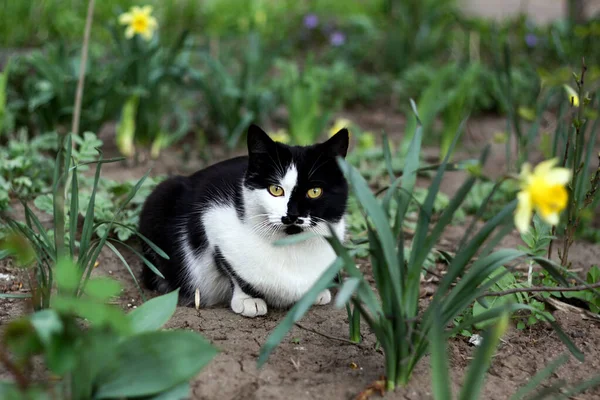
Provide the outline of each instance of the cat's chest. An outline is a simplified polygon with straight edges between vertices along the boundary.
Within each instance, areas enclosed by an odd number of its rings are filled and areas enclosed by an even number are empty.
[[[309,241],[289,246],[274,246],[272,242],[259,234],[253,226],[244,223],[238,219],[234,212],[223,210],[219,210],[205,214],[205,227],[209,244],[213,248],[217,247],[240,278],[249,283],[267,295],[271,294],[283,303],[297,301],[314,284],[325,270],[336,259],[336,254],[324,239],[313,239]]]

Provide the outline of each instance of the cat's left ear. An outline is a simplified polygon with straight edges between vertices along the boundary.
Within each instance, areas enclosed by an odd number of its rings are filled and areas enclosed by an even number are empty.
[[[323,143],[323,146],[329,149],[331,154],[335,156],[340,156],[344,158],[346,157],[349,145],[349,134],[348,129],[344,128],[340,130],[329,139]]]
[[[268,153],[271,148],[274,144],[273,140],[268,136],[268,134],[255,124],[251,124],[248,129],[247,138],[247,142],[248,150],[249,154],[257,154]]]

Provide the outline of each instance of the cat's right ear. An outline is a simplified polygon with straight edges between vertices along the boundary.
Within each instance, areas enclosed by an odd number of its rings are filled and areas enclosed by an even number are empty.
[[[247,140],[248,152],[251,154],[255,154],[268,153],[270,148],[275,143],[259,126],[252,124],[248,127]]]

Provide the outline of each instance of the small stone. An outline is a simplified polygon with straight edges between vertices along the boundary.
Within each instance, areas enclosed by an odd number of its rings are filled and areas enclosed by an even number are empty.
[[[477,347],[481,345],[483,340],[483,337],[478,334],[473,334],[469,339],[469,344],[471,344]]]

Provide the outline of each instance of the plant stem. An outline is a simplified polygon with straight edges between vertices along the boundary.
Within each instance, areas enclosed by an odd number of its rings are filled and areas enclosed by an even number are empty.
[[[0,349],[0,364],[4,365],[7,370],[13,375],[17,384],[21,390],[26,390],[29,385],[29,380],[28,378],[10,358],[4,351],[1,347]]]
[[[72,135],[77,135],[79,130],[80,124],[81,111],[86,69],[88,56],[89,41],[93,19],[95,0],[89,0],[82,49],[79,74],[74,107],[71,131]]]
[[[581,285],[569,287],[539,287],[517,288],[509,289],[504,291],[496,292],[488,292],[480,297],[499,297],[511,294],[527,292],[531,293],[536,292],[570,292],[577,291],[590,290],[600,288],[600,282],[596,282],[598,283]]]
[[[579,215],[577,215],[577,206],[578,200],[575,195],[577,178],[580,172],[578,156],[579,148],[583,143],[580,136],[584,134],[582,131],[583,121],[583,115],[585,103],[584,98],[585,94],[584,90],[585,74],[587,70],[585,59],[582,59],[582,69],[580,77],[576,82],[578,87],[579,107],[577,118],[574,122],[575,132],[575,138],[573,146],[572,178],[570,186],[571,195],[568,203],[567,210],[568,219],[565,229],[565,236],[562,254],[560,254],[561,264],[568,269],[568,262],[569,250],[573,242],[573,237],[576,231],[579,221]],[[566,151],[565,156],[565,161],[569,158]]]

